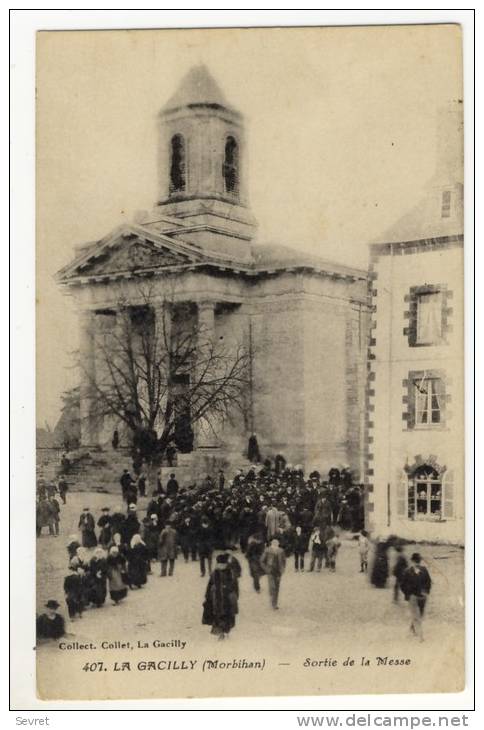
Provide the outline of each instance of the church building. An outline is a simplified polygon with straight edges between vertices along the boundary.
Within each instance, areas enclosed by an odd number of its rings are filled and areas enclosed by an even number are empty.
[[[205,66],[193,67],[160,112],[158,157],[159,197],[151,211],[107,234],[103,239],[78,248],[75,259],[58,273],[58,280],[75,299],[80,312],[81,358],[95,370],[95,330],[116,327],[116,307],[122,291],[127,302],[137,303],[139,281],[149,280],[156,297],[162,299],[175,280],[176,302],[185,305],[215,339],[244,344],[251,354],[249,406],[246,418],[238,414],[216,434],[197,434],[192,452],[185,459],[195,470],[218,464],[237,466],[246,455],[249,436],[255,432],[263,459],[281,454],[291,463],[304,465],[307,474],[315,468],[325,475],[331,466],[349,465],[357,479],[363,478],[364,458],[366,364],[369,317],[367,272],[328,261],[297,249],[258,241],[256,222],[249,208],[246,160],[246,132],[241,114],[230,104]],[[81,383],[82,447],[104,447],[111,442],[113,424],[101,429],[89,415],[88,382]]]

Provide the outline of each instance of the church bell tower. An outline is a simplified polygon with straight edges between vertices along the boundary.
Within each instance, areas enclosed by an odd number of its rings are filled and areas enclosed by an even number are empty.
[[[179,219],[183,224],[183,238],[204,248],[242,260],[250,259],[250,243],[255,231],[255,221],[248,208],[246,186],[244,124],[241,114],[229,105],[218,85],[205,66],[201,65],[191,69],[159,115],[160,128],[158,165],[160,194],[156,210],[162,215]]]

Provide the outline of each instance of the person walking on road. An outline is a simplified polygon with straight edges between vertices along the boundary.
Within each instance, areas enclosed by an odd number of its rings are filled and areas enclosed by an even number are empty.
[[[211,626],[211,633],[217,636],[218,640],[223,640],[235,626],[235,618],[238,612],[238,604],[236,580],[228,564],[229,559],[227,554],[221,554],[216,557],[216,566],[211,575],[207,585],[203,607],[202,624]]]
[[[273,538],[268,548],[266,548],[261,558],[261,565],[268,577],[269,590],[272,608],[277,611],[278,607],[278,602],[281,578],[285,569],[286,559],[284,551],[279,545],[279,539]]]
[[[85,507],[80,517],[78,525],[81,535],[82,547],[89,548],[97,547],[97,538],[95,532],[95,523],[93,515],[90,511],[89,507]]]
[[[66,504],[66,497],[68,489],[68,484],[64,477],[59,478],[58,487],[58,491],[61,499],[64,505]]]
[[[427,569],[422,563],[422,559],[420,553],[414,553],[411,557],[411,563],[403,575],[401,585],[404,595],[409,604],[411,616],[410,630],[412,634],[416,635],[421,642],[424,640],[423,635],[423,629],[422,625],[427,599],[431,589],[431,578]]]
[[[264,536],[260,533],[256,533],[250,536],[247,543],[246,555],[247,561],[248,559],[249,570],[253,583],[254,589],[258,594],[260,591],[260,577],[265,574],[261,564],[261,558],[265,549]]]
[[[395,550],[397,554],[397,557],[392,571],[395,578],[393,593],[393,598],[394,602],[398,602],[400,590],[402,589],[402,584],[403,578],[408,567],[408,561],[404,553],[402,545],[395,545]]]
[[[167,573],[167,565],[169,565],[168,570],[168,575],[172,576],[174,572],[177,548],[177,532],[172,525],[173,521],[171,517],[167,524],[161,532],[159,539],[159,551],[158,555],[161,563],[161,577],[166,577]]]

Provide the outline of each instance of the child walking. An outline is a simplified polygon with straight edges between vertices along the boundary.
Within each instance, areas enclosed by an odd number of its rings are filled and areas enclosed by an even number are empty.
[[[360,562],[360,572],[366,573],[368,568],[368,561],[369,545],[368,532],[363,529],[360,533],[358,539],[358,547]]]
[[[294,544],[295,572],[304,571],[304,562],[305,554],[308,548],[308,539],[307,534],[304,534],[300,525],[295,527]]]
[[[309,572],[313,572],[316,564],[316,572],[321,572],[323,558],[326,552],[326,548],[322,538],[320,528],[316,526],[313,530],[309,542],[309,550],[311,557]]]

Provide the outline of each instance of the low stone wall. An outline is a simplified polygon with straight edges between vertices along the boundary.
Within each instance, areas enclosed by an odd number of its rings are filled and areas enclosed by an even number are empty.
[[[132,459],[128,450],[123,448],[115,450],[109,447],[105,449],[84,447],[69,454],[71,468],[65,477],[71,491],[96,491],[114,493],[120,493],[120,479],[123,469],[128,469],[133,475]],[[230,453],[218,448],[201,448],[189,454],[177,454],[176,466],[161,466],[161,482],[164,486],[173,472],[181,487],[187,487],[196,482],[200,483],[209,474],[215,478],[219,470],[223,470],[227,481],[232,478],[237,469],[248,470],[249,462],[238,453]],[[37,480],[54,481],[60,475],[61,461],[64,450],[60,448],[38,448],[37,453]],[[157,467],[147,470],[148,482],[148,495],[156,488]]]

